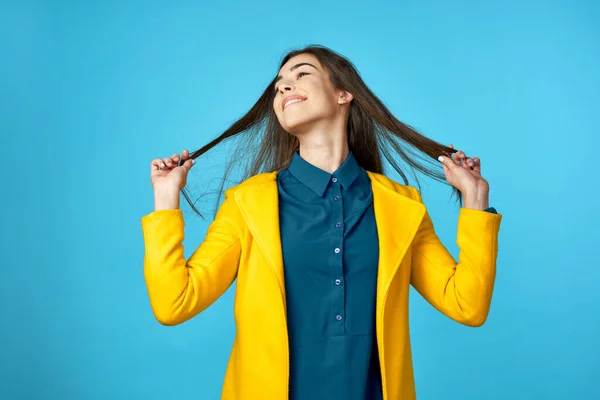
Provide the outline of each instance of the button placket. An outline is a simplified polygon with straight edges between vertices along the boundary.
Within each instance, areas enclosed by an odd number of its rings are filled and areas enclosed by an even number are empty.
[[[330,195],[333,217],[335,224],[331,229],[331,238],[332,252],[331,263],[333,267],[331,272],[333,285],[331,287],[334,292],[332,294],[332,313],[333,323],[331,327],[331,333],[334,335],[345,335],[345,285],[342,285],[342,279],[344,275],[343,264],[343,248],[344,242],[343,229],[341,229],[344,216],[344,204],[342,196],[341,187],[337,178],[332,176],[331,180],[334,184],[330,185]]]

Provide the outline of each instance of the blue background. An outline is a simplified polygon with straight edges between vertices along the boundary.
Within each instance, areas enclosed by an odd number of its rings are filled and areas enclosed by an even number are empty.
[[[2,310],[0,336],[0,399],[218,399],[234,334],[233,287],[203,314],[178,327],[163,327],[152,317],[143,277],[143,241],[140,218],[153,210],[153,195],[149,179],[150,159],[201,147],[249,109],[277,71],[279,59],[290,49],[312,43],[324,44],[352,59],[367,83],[398,118],[418,128],[423,134],[482,158],[482,174],[491,183],[490,202],[503,216],[499,242],[497,283],[489,320],[478,330],[459,325],[438,313],[413,290],[411,294],[410,322],[418,399],[600,399],[600,308],[598,238],[599,223],[597,158],[600,115],[600,5],[593,1],[513,1],[493,2],[400,1],[392,3],[332,2],[159,2],[155,1],[3,2],[0,11],[0,148],[3,164],[0,216],[2,221],[0,299]],[[439,236],[455,257],[459,255],[455,241],[458,206],[450,197],[450,187],[423,178],[423,194]],[[201,243],[213,213],[205,222],[195,216],[182,198],[186,229],[186,257]],[[207,174],[219,178],[225,158],[217,155],[198,163],[190,177],[193,183]],[[194,195],[200,194],[203,183],[196,183]],[[202,211],[212,210],[213,202],[202,205]]]

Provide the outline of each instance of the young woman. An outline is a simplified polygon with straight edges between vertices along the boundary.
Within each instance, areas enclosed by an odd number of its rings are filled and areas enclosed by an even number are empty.
[[[221,396],[226,400],[415,399],[408,321],[409,288],[410,284],[434,307],[457,322],[476,328],[485,322],[489,311],[495,276],[499,227],[502,216],[488,205],[489,185],[481,174],[481,160],[428,139],[395,118],[365,84],[352,64],[344,57],[323,46],[311,46],[285,55],[278,73],[250,111],[219,137],[191,155],[187,151],[151,162],[151,182],[154,189],[155,210],[141,218],[145,245],[144,273],[153,313],[163,325],[175,325],[190,319],[208,307],[237,279],[234,310],[236,333]],[[178,201],[195,158],[229,137],[245,135],[260,144],[256,150],[245,140],[241,149],[251,162],[241,182],[225,191],[225,198],[207,232],[206,237],[187,261],[183,256],[184,223]],[[458,264],[437,236],[418,189],[408,185],[404,171],[396,164],[395,155],[425,174],[448,183],[464,202],[458,218],[457,241],[460,251]],[[404,184],[393,181],[383,174],[383,157],[403,176]],[[240,163],[240,158],[232,157],[232,163]]]

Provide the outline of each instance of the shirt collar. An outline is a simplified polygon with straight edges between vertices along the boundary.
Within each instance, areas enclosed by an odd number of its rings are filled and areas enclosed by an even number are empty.
[[[297,178],[302,183],[318,195],[322,197],[331,179],[335,177],[345,190],[347,190],[359,174],[360,168],[352,152],[350,152],[347,158],[339,168],[331,174],[311,164],[302,158],[299,154],[299,150],[296,150],[288,167],[289,172]]]

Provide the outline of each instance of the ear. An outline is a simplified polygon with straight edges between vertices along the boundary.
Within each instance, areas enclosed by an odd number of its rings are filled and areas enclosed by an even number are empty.
[[[343,104],[350,103],[353,99],[354,98],[352,94],[346,91],[340,91],[338,97],[338,104],[342,105]]]

